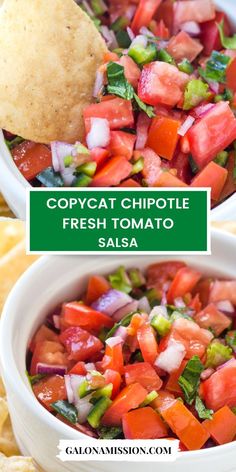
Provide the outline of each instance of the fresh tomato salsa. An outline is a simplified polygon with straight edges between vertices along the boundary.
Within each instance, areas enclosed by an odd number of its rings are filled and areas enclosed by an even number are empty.
[[[16,165],[27,180],[34,186],[59,187],[67,186],[80,187],[108,187],[112,186],[133,187],[211,187],[212,206],[218,205],[236,191],[235,147],[236,143],[236,38],[232,31],[226,14],[217,11],[212,0],[185,0],[176,2],[172,0],[139,0],[127,1],[117,0],[109,1],[98,0],[89,2],[77,2],[92,18],[107,44],[109,51],[104,57],[104,63],[97,72],[93,93],[94,102],[83,111],[85,133],[83,142],[72,143],[52,142],[50,146],[23,140],[6,132],[5,137]]]
[[[35,396],[41,405],[60,420],[79,431],[95,438],[106,439],[124,438],[139,439],[176,438],[180,440],[181,450],[195,450],[229,443],[236,438],[236,280],[224,280],[206,275],[180,261],[168,261],[152,264],[143,273],[138,269],[121,267],[109,276],[93,275],[89,277],[86,291],[75,300],[64,303],[47,316],[44,324],[39,327],[30,343],[27,355],[27,373]]]

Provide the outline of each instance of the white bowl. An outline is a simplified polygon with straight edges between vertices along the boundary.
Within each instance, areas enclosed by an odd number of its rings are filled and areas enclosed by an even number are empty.
[[[25,220],[26,218],[26,195],[25,188],[30,188],[30,185],[17,168],[13,161],[10,153],[4,141],[2,133],[0,130],[0,188],[10,208],[18,218]],[[236,193],[224,202],[211,211],[211,217],[213,221],[230,219],[234,219],[236,213],[235,209],[236,205]],[[228,14],[234,28],[236,28],[236,7],[235,0],[215,0],[215,3],[219,9],[223,10]]]
[[[75,257],[65,256],[57,257],[42,257],[23,275],[14,288],[9,297],[4,309],[1,321],[0,344],[0,354],[3,378],[5,383],[11,416],[16,437],[23,453],[33,456],[40,465],[46,472],[65,471],[74,472],[78,471],[78,464],[72,462],[60,463],[56,457],[59,439],[81,439],[86,440],[86,436],[64,424],[43,408],[33,395],[25,373],[25,358],[28,343],[37,328],[53,308],[63,301],[72,299],[84,290],[88,275],[94,273],[109,273],[119,265],[133,266],[134,258],[129,256],[118,257]],[[236,472],[236,442],[201,451],[180,453],[177,461],[174,465],[170,463],[158,463],[157,468],[159,472],[187,472],[191,466],[191,472],[199,472],[200,468],[217,472]],[[185,256],[181,258],[206,273],[232,278],[236,277],[235,255],[236,251],[236,238],[228,234],[213,230],[212,246],[213,250],[212,256]],[[111,468],[115,472],[120,472],[120,463],[96,462],[84,462],[79,465],[80,471],[90,472],[95,471],[110,472]],[[154,261],[168,258],[163,256],[139,256],[135,262],[141,269]],[[143,464],[123,462],[122,467],[124,472],[143,472]],[[146,463],[145,468],[147,472],[152,472],[154,465]]]

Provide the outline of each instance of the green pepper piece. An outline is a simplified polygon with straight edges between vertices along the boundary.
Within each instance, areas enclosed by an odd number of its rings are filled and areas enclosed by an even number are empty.
[[[101,418],[112,403],[112,401],[107,397],[101,397],[97,402],[92,409],[87,417],[87,420],[90,425],[95,429],[99,427]]]
[[[59,400],[59,401],[52,403],[51,406],[54,410],[73,424],[77,423],[78,419],[78,414],[77,410],[74,405],[71,404],[66,401],[62,400]]]

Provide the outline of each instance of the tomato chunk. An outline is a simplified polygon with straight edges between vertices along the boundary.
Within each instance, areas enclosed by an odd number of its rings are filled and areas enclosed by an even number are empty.
[[[167,429],[164,423],[157,412],[156,412],[150,407],[146,407],[144,408],[140,408],[129,412],[123,415],[122,419],[122,423],[124,434],[126,439],[155,439],[162,438],[167,436]]]
[[[131,24],[131,28],[136,34],[139,33],[140,28],[144,26],[149,26],[150,23],[155,13],[161,2],[161,0],[140,0],[135,15]]]
[[[84,375],[88,374],[87,373],[87,370],[85,366],[85,363],[81,361],[80,361],[78,362],[77,362],[69,372],[69,374]]]
[[[203,328],[207,329],[211,328],[216,336],[218,337],[221,333],[231,325],[231,319],[219,311],[213,303],[211,303],[200,312],[196,314],[194,318],[198,325]]]
[[[213,160],[218,153],[223,150],[236,139],[236,119],[227,102],[219,102],[204,116],[195,124],[192,126],[187,134],[189,140],[191,152],[196,163],[201,170],[206,165],[212,160]]]
[[[143,357],[145,361],[151,364],[154,364],[158,354],[158,346],[154,332],[153,328],[148,324],[144,324],[139,328],[137,332],[137,336],[141,352]]]
[[[176,399],[175,398],[173,394],[166,390],[159,390],[158,392],[158,396],[151,404],[151,406],[159,411],[161,411],[161,409],[166,407],[169,404],[174,402],[172,401]]]
[[[234,305],[236,305],[236,282],[235,280],[231,281],[219,281],[215,280],[212,285],[210,292],[209,301],[214,302],[225,300],[231,301],[230,302]]]
[[[15,147],[11,152],[15,163],[18,168],[22,174],[28,181],[32,180],[41,172],[52,165],[52,156],[51,152],[46,145],[36,143],[29,141],[24,141],[24,142]]]
[[[161,414],[165,421],[171,429],[186,447],[189,450],[196,450],[201,448],[209,438],[209,434],[205,428],[202,425],[193,415],[184,404],[177,400],[168,405],[165,409],[161,409]]]
[[[166,384],[166,389],[169,391],[182,396],[183,392],[178,383],[178,380],[184,369],[186,365],[187,361],[184,360],[181,364],[178,370],[175,371],[170,374],[168,380]]]
[[[183,267],[177,272],[171,285],[168,291],[167,298],[169,303],[173,303],[175,299],[175,298],[182,297],[187,293],[192,291],[195,286],[200,279],[201,278],[201,274],[197,271],[188,267]]]
[[[192,38],[186,32],[182,31],[175,36],[171,39],[169,43],[167,48],[167,52],[178,62],[176,63],[183,61],[181,60],[186,59],[191,62],[202,52],[203,46],[197,41]]]
[[[136,90],[137,87],[141,72],[139,68],[136,63],[135,63],[131,57],[123,55],[120,59],[119,62],[124,68],[124,73],[127,80]]]
[[[129,178],[131,179],[128,179],[122,182],[119,186],[120,187],[141,187],[141,185],[133,179]]]
[[[114,157],[109,160],[108,163],[103,166],[95,175],[91,184],[91,186],[96,187],[102,187],[117,186],[123,180],[127,178],[130,174],[133,166],[129,163],[125,157],[121,156],[122,157]]]
[[[215,442],[220,445],[232,442],[236,434],[236,415],[232,412],[228,406],[224,406],[214,414],[212,420],[205,420],[202,424],[206,429],[209,433]]]
[[[154,287],[156,286],[161,289],[163,284],[174,279],[175,276],[177,271],[181,268],[185,267],[186,266],[184,262],[176,261],[167,261],[165,262],[157,263],[150,265],[147,269],[147,286],[150,287]]]
[[[67,366],[68,364],[68,358],[63,346],[58,342],[44,340],[46,341],[37,342],[34,350],[33,355],[31,362],[30,375],[37,375],[37,364],[40,363],[52,365]]]
[[[106,371],[104,370],[110,369],[116,371],[123,374],[124,362],[122,348],[122,343],[113,346],[110,346],[106,343],[105,354],[101,362],[96,364],[99,365],[101,371]]]
[[[97,147],[90,150],[91,160],[97,163],[97,169],[101,168],[107,160],[109,156],[109,151],[106,149]]]
[[[35,345],[39,342],[48,341],[59,342],[59,336],[53,330],[49,329],[46,325],[42,325],[38,330],[30,345],[30,346],[31,351],[33,351],[35,347]]]
[[[132,134],[122,131],[112,131],[111,134],[111,138],[109,146],[110,153],[114,156],[123,156],[130,160],[132,156],[136,139],[136,136]]]
[[[163,382],[157,374],[154,369],[149,363],[145,362],[139,362],[139,363],[127,365],[124,368],[125,377],[126,385],[129,385],[133,383],[138,382],[149,392],[153,390],[159,390],[162,386]]]
[[[229,64],[226,70],[226,81],[227,87],[233,91],[234,92],[236,92],[235,73],[236,75],[236,58],[234,58]]]
[[[199,173],[196,176],[191,183],[191,187],[211,187],[211,197],[213,201],[218,201],[221,195],[224,186],[227,179],[228,171],[227,169],[223,167],[212,161]]]
[[[162,104],[172,106],[177,105],[183,96],[183,92],[186,85],[190,79],[188,75],[180,71],[173,65],[163,62],[157,62],[159,61],[144,65],[141,75],[138,88],[138,92],[139,98],[149,105],[153,105]]]
[[[45,407],[50,411],[52,411],[51,403],[53,403],[59,400],[66,400],[67,396],[64,377],[57,375],[55,375],[39,381],[32,387],[35,395],[41,404]]]
[[[102,350],[103,346],[102,342],[99,339],[80,327],[70,327],[63,332],[60,336],[60,340],[65,346],[69,354],[69,359],[79,361],[90,360],[93,355],[98,352]]]
[[[70,326],[79,326],[89,331],[92,330],[99,332],[102,327],[111,328],[114,323],[112,319],[108,316],[91,308],[80,302],[74,301],[76,302],[71,302],[64,304],[63,309],[63,317],[66,323]]]
[[[236,360],[232,360],[227,364],[223,367],[211,375],[207,380],[202,383],[202,393],[207,407],[215,411],[216,411],[226,405],[232,407],[236,405]]]
[[[121,425],[122,417],[123,415],[132,409],[136,408],[143,402],[147,395],[147,390],[142,387],[139,383],[135,383],[125,387],[118,395],[115,399],[112,404],[105,413],[102,419],[102,424],[109,426]]]
[[[116,371],[111,369],[107,369],[104,374],[106,384],[112,383],[113,385],[112,394],[111,399],[113,400],[118,394],[120,390],[121,382],[122,381],[120,373]]]
[[[147,146],[154,150],[157,154],[166,159],[171,160],[173,157],[179,137],[178,130],[181,125],[181,121],[177,120],[167,117],[158,116],[153,119],[148,135]]]
[[[190,21],[194,21],[200,23],[211,20],[215,18],[215,8],[214,3],[210,0],[200,0],[196,1],[192,0],[184,0],[174,5],[174,15],[176,24],[181,25],[179,24],[184,23]]]
[[[155,182],[159,175],[161,171],[161,160],[159,156],[151,149],[149,148],[145,148],[145,149],[138,151],[135,152],[135,156],[142,156],[144,159],[144,166],[142,172],[144,178],[149,186],[152,186]]]
[[[110,129],[119,129],[119,128],[132,126],[134,122],[133,112],[132,109],[132,105],[130,101],[119,98],[116,98],[103,102],[89,105],[84,111],[84,118],[87,131],[90,124],[90,118],[98,117],[99,118],[104,118],[108,120],[110,125]]]
[[[175,188],[182,187],[187,187],[187,184],[174,175],[170,172],[166,171],[162,171],[159,175],[157,179],[154,184],[154,187],[171,187]]]
[[[98,275],[93,275],[89,278],[86,295],[86,300],[89,305],[91,304],[99,298],[111,288],[110,284],[105,277]]]
[[[222,12],[216,12],[215,20],[208,21],[201,24],[201,33],[200,40],[204,47],[204,52],[206,56],[210,56],[213,50],[222,50],[222,45],[220,39],[219,31],[217,25],[223,21],[224,21],[224,30],[225,36],[230,36],[231,30],[227,16]]]
[[[174,321],[169,335],[165,338],[163,338],[163,342],[168,343],[168,341],[172,339],[183,344],[186,351],[185,358],[189,360],[192,356],[197,355],[201,358],[205,353],[207,347],[213,338],[213,334],[208,330],[199,327],[195,322],[182,318],[181,318]],[[164,344],[163,349],[166,348]]]
[[[229,196],[236,191],[236,182],[234,178],[234,174],[235,160],[234,152],[231,152],[229,155],[228,161],[226,167],[226,168],[228,172],[227,178],[221,194],[221,199],[223,200]]]

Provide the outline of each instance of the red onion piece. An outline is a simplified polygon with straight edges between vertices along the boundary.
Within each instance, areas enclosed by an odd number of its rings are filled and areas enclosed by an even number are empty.
[[[203,372],[202,372],[200,376],[201,380],[203,380],[203,381],[207,379],[214,373],[214,369],[210,368],[205,369]]]
[[[113,319],[117,322],[124,318],[127,315],[137,310],[138,306],[138,301],[136,300],[134,300],[119,309],[113,314]]]
[[[124,306],[133,301],[133,299],[127,294],[123,292],[114,289],[110,289],[91,305],[95,310],[100,311],[108,315],[108,316],[112,316],[117,310]]]
[[[86,141],[89,149],[94,149],[92,148],[100,147],[104,148],[109,145],[110,139],[110,130],[109,123],[107,119],[99,118],[93,118],[89,121],[91,121],[91,127],[90,131],[87,135]]]
[[[114,335],[115,337],[119,337],[124,341],[125,341],[128,335],[126,327],[122,326],[119,326],[117,330],[115,331]]]
[[[151,309],[149,302],[146,296],[145,296],[141,298],[138,303],[138,309],[148,314],[150,313]]]
[[[55,141],[51,143],[52,159],[53,167],[56,173],[57,172],[62,172],[65,168],[64,162],[64,158],[71,155],[74,149],[74,145],[69,144],[63,142]]]
[[[97,98],[99,93],[101,90],[103,86],[104,80],[104,74],[100,71],[98,70],[96,74],[96,77],[93,92],[93,97],[96,98]]]
[[[148,131],[151,123],[151,119],[148,117],[146,113],[142,112],[140,112],[138,117],[137,124],[137,136],[136,140],[135,149],[141,149],[145,148],[148,136]]]
[[[131,41],[133,41],[135,37],[135,35],[130,27],[127,27],[127,32]]]
[[[221,368],[226,368],[232,365],[232,366],[235,365],[236,367],[236,359],[234,358],[233,358],[229,360],[223,364],[222,364],[216,368],[217,371],[223,369]]]
[[[116,38],[115,33],[106,26],[102,25],[104,26],[101,26],[101,31],[103,38],[104,38],[109,49],[115,49],[119,46],[118,45]]]
[[[133,18],[136,11],[136,6],[134,5],[130,5],[127,9],[125,13],[125,16],[131,21]]]
[[[223,300],[225,301],[220,301],[216,303],[217,308],[221,311],[226,312],[228,315],[236,313],[233,305],[229,300]]]
[[[111,337],[107,339],[105,340],[107,341],[105,341],[108,346],[112,348],[116,346],[116,345],[123,344],[124,340],[119,336],[113,336],[115,337]]]
[[[195,118],[190,115],[189,115],[180,127],[178,131],[178,134],[181,136],[185,136],[186,134],[192,126],[195,120]]]
[[[216,94],[220,93],[219,92],[219,88],[220,86],[218,82],[212,81],[208,81],[210,89]]]
[[[194,109],[194,113],[200,118],[202,118],[204,116],[211,110],[215,107],[215,104],[211,103],[206,103],[208,104],[198,106]]]
[[[148,37],[149,38],[155,38],[155,35],[146,27],[144,26],[140,28],[140,34]]]
[[[85,367],[87,371],[95,371],[97,370],[95,364],[93,363],[89,363],[85,364]]]
[[[60,375],[64,376],[65,375],[67,371],[67,367],[65,366],[57,365],[53,365],[42,363],[38,363],[36,366],[36,372],[37,374]]]
[[[195,37],[199,36],[201,32],[201,31],[200,27],[198,23],[194,21],[188,21],[186,22],[181,24],[180,27],[181,30],[189,34],[190,36]]]
[[[183,300],[182,297],[177,297],[176,299],[175,297],[174,304],[177,308],[185,308],[186,305]]]

